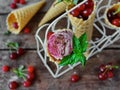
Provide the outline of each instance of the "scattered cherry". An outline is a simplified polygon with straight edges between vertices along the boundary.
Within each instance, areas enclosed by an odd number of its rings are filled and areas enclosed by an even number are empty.
[[[16,9],[17,7],[16,3],[11,3],[10,6],[12,9]]]
[[[27,78],[27,79],[31,81],[35,79],[35,74],[33,73],[28,73]]]
[[[14,89],[18,88],[19,85],[18,84],[16,81],[11,81],[13,82],[10,82],[8,86],[9,86],[10,89]]]
[[[18,29],[18,24],[19,23],[15,22],[14,21],[13,26],[15,29]]]
[[[23,82],[23,86],[26,87],[30,87],[32,84],[33,83],[29,80],[27,80]]]
[[[20,0],[20,4],[26,4],[26,0]]]
[[[99,67],[101,72],[105,71],[105,65],[103,64],[101,64],[100,67]]]
[[[98,76],[99,80],[106,80],[107,78],[107,74],[105,73],[99,73]]]
[[[2,71],[4,72],[8,72],[10,69],[11,68],[7,65],[3,65],[5,66],[2,66]]]
[[[14,0],[14,3],[19,3],[21,1],[19,0]]]
[[[35,69],[33,66],[28,66],[27,70],[29,73],[33,73]]]
[[[16,52],[12,52],[9,57],[11,57],[9,58],[13,60],[17,59],[18,56]]]
[[[107,74],[108,78],[112,78],[114,76],[112,71],[108,71]]]
[[[23,31],[24,31],[25,35],[26,34],[30,33],[30,29],[27,27],[25,27]]]
[[[73,74],[71,77],[71,81],[74,82],[80,81],[79,80],[80,78],[77,74]]]
[[[22,48],[18,48],[17,50],[17,54],[20,56],[24,54],[24,49]]]

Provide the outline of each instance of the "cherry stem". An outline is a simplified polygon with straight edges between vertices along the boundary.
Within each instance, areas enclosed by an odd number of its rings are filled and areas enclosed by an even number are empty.
[[[113,14],[115,15],[119,13],[120,11],[120,6]]]

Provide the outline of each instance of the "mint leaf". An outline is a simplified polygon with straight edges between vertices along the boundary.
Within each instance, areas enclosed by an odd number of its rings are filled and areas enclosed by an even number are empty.
[[[81,46],[82,52],[85,52],[87,49],[88,45],[87,36],[85,32],[79,39]]]
[[[86,57],[82,54],[79,56],[80,60],[80,61],[83,67],[85,66],[86,62]]]
[[[115,15],[116,14],[120,12],[120,6],[113,14]]]
[[[7,45],[6,46],[13,49],[17,49],[19,46],[20,45],[16,42],[9,42],[5,44]]]
[[[64,57],[59,64],[59,65],[63,66],[68,65],[71,59],[71,55],[68,55]]]

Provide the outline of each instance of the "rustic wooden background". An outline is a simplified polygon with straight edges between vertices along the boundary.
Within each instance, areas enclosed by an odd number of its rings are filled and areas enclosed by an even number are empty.
[[[79,66],[65,74],[61,77],[57,79],[54,79],[42,63],[36,51],[36,42],[34,36],[38,27],[37,26],[40,20],[48,9],[54,0],[46,0],[47,2],[44,8],[36,14],[28,24],[27,26],[31,29],[30,34],[25,34],[22,32],[18,35],[14,35],[12,34],[7,36],[3,33],[7,31],[6,22],[6,18],[8,14],[12,11],[9,6],[9,4],[14,0],[0,0],[0,69],[4,64],[7,64],[13,67],[17,67],[20,65],[24,65],[26,66],[31,65],[35,66],[36,70],[36,80],[34,84],[31,87],[27,88],[26,88],[21,85],[17,90],[119,90],[120,86],[120,69],[115,70],[114,72],[115,76],[111,79],[110,79],[103,81],[98,80],[97,73],[98,75],[98,66],[103,63],[113,62],[113,64],[120,66],[120,40],[119,40],[113,44],[106,48],[101,52],[89,59],[84,69],[80,66]],[[26,53],[21,57],[15,61],[11,61],[9,58],[9,51],[5,44],[8,40],[9,41],[19,42],[21,47],[25,49],[26,51]],[[3,73],[1,69],[0,70],[0,90],[9,90],[8,86],[8,82],[11,77],[15,75],[14,74],[10,72],[6,73]],[[74,72],[77,72],[80,76],[81,77],[79,82],[75,83],[73,83],[69,81],[70,77]],[[27,0],[28,2],[28,4],[39,1],[40,0]],[[100,35],[96,32],[94,32],[93,36],[94,40],[95,38]],[[119,1],[117,0],[112,0],[115,1]],[[22,7],[24,6],[20,6],[18,7]],[[110,30],[109,34],[111,32]],[[103,0],[105,1],[107,0]],[[39,16],[39,20],[38,18]]]

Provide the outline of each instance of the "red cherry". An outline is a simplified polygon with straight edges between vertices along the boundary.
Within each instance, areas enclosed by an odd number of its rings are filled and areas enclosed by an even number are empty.
[[[83,4],[79,6],[78,5],[77,9],[79,12],[83,11],[85,8],[85,4]]]
[[[17,7],[16,3],[11,3],[10,6],[12,9],[16,9]]]
[[[107,74],[108,78],[112,78],[114,76],[112,71],[108,71]]]
[[[35,74],[33,73],[28,73],[27,78],[27,79],[31,81],[35,79]]]
[[[7,65],[3,65],[5,66],[2,66],[2,71],[4,72],[8,72],[10,69],[11,68]]]
[[[79,80],[80,78],[77,74],[73,74],[71,77],[71,81],[74,82],[80,81]]]
[[[106,68],[107,68],[111,71],[113,71],[113,65],[110,61],[110,63],[106,64]]]
[[[15,29],[18,29],[18,24],[19,23],[15,22],[14,21],[13,26]]]
[[[49,37],[55,32],[48,32],[47,35],[47,39],[49,39]]]
[[[22,54],[23,56],[24,52],[23,48],[18,48],[17,53],[17,54],[21,56]]]
[[[24,31],[25,35],[26,34],[30,33],[30,29],[27,27],[25,27],[23,31]]]
[[[99,68],[101,72],[104,72],[106,68],[104,64],[101,64]]]
[[[112,20],[112,24],[118,27],[120,27],[120,19],[118,18]]]
[[[26,0],[20,0],[20,4],[26,4]]]
[[[13,82],[10,82],[8,86],[9,86],[10,89],[14,89],[18,88],[19,85],[18,84],[16,81],[11,81]]]
[[[106,80],[107,78],[107,74],[103,72],[104,73],[99,73],[98,76],[99,80]]]
[[[17,59],[18,56],[16,52],[12,52],[9,57],[11,58],[9,59],[13,59],[11,60]]]
[[[29,73],[33,73],[35,70],[36,69],[32,66],[28,66],[27,70]]]
[[[29,80],[27,80],[23,82],[23,86],[26,87],[30,87],[32,84],[33,83]]]
[[[88,8],[83,11],[82,12],[82,16],[85,17],[89,17],[90,13],[91,14],[93,10],[94,9]]]
[[[20,0],[14,0],[14,3],[19,3]]]
[[[88,8],[93,8],[94,4],[92,0],[87,0],[89,1],[85,2],[85,6]]]
[[[79,15],[79,11],[76,9],[72,11],[69,13],[75,17],[77,17]]]

